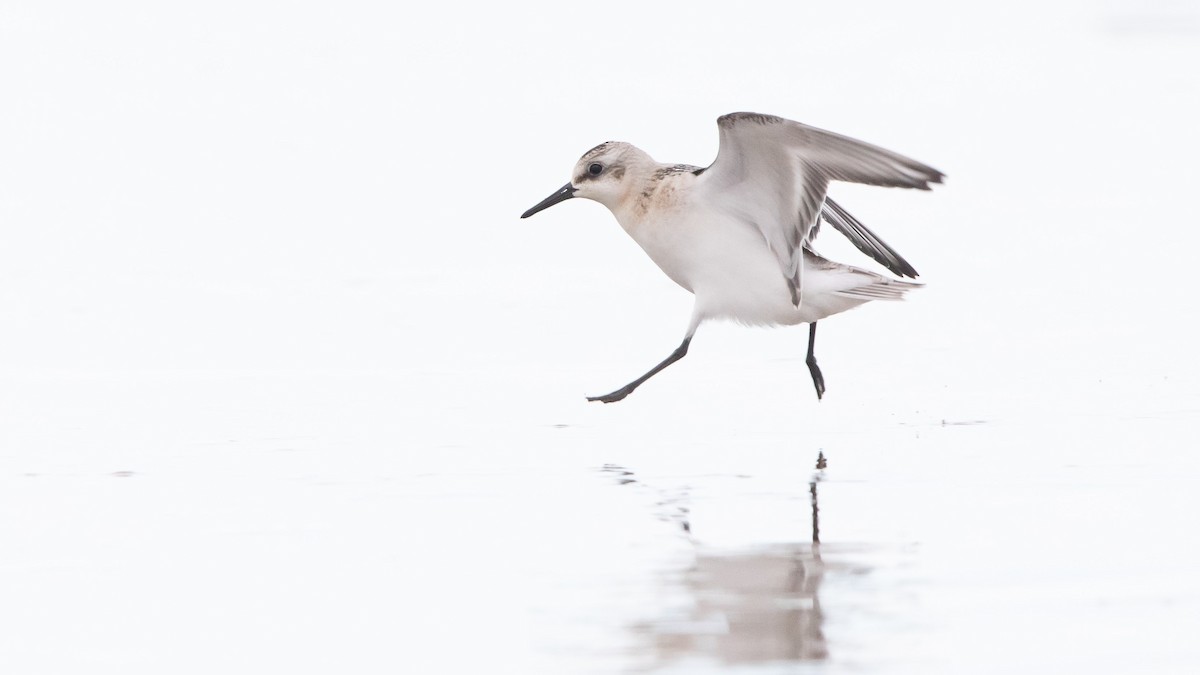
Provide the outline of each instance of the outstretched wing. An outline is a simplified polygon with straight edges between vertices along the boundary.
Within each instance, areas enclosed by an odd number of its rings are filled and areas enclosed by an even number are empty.
[[[821,212],[821,218],[847,237],[859,250],[885,267],[898,276],[916,278],[919,274],[903,257],[846,210],[831,198],[827,197]],[[811,234],[815,238],[817,229],[815,226]]]
[[[792,291],[793,303],[799,304],[802,286],[800,276],[803,245],[807,242],[819,216],[829,182],[834,180],[880,186],[929,189],[931,183],[940,183],[944,175],[932,168],[893,152],[837,134],[773,116],[753,113],[735,113],[719,117],[720,146],[716,161],[701,174],[714,205],[741,219],[754,223],[777,258]]]

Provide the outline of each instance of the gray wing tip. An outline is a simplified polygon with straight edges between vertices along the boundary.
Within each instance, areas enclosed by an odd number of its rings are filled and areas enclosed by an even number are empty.
[[[898,276],[903,277],[916,278],[920,275],[915,268],[896,251],[832,198],[827,197],[820,216],[850,240],[857,249],[885,267]]]
[[[946,176],[945,174],[929,166],[910,160],[909,169],[919,174],[914,176],[904,186],[926,191],[932,190],[933,185],[939,185],[944,183]]]
[[[922,166],[922,169],[926,175],[925,177],[925,186],[921,189],[930,190],[934,184],[944,184],[947,175],[929,166]]]

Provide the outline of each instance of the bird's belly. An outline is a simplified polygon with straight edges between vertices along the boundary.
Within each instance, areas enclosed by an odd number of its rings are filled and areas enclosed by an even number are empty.
[[[802,322],[801,311],[792,304],[787,284],[777,262],[768,252],[761,260],[753,261],[728,255],[705,269],[701,279],[695,283],[697,310],[705,319],[729,319],[749,325],[790,325]]]
[[[786,281],[775,257],[757,231],[726,222],[713,224],[701,222],[690,226],[685,225],[675,228],[660,227],[636,239],[649,256],[672,280],[696,295],[696,310],[706,319],[724,318],[755,325],[789,325],[803,322],[802,313],[792,305]]]

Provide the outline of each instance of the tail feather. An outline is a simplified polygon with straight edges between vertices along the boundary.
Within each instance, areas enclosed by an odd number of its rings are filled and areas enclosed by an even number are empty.
[[[917,288],[921,288],[923,284],[886,279],[881,281],[869,282],[864,285],[838,291],[837,294],[847,297],[869,300],[887,300],[891,301],[902,300],[906,293]]]
[[[806,263],[811,267],[821,270],[826,274],[812,275],[813,283],[817,283],[817,278],[825,288],[818,289],[838,296],[863,302],[874,300],[901,300],[908,291],[922,287],[920,283],[886,277],[876,273],[829,260],[820,256],[810,249],[805,251]]]

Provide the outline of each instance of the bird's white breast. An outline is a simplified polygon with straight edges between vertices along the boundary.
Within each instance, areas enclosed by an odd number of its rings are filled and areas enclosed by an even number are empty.
[[[802,321],[799,311],[792,305],[785,280],[776,257],[771,253],[760,231],[750,223],[707,199],[697,188],[696,177],[689,173],[665,176],[637,195],[616,214],[622,226],[669,278],[696,295],[697,311],[705,318],[728,318],[750,324],[793,324]]]

